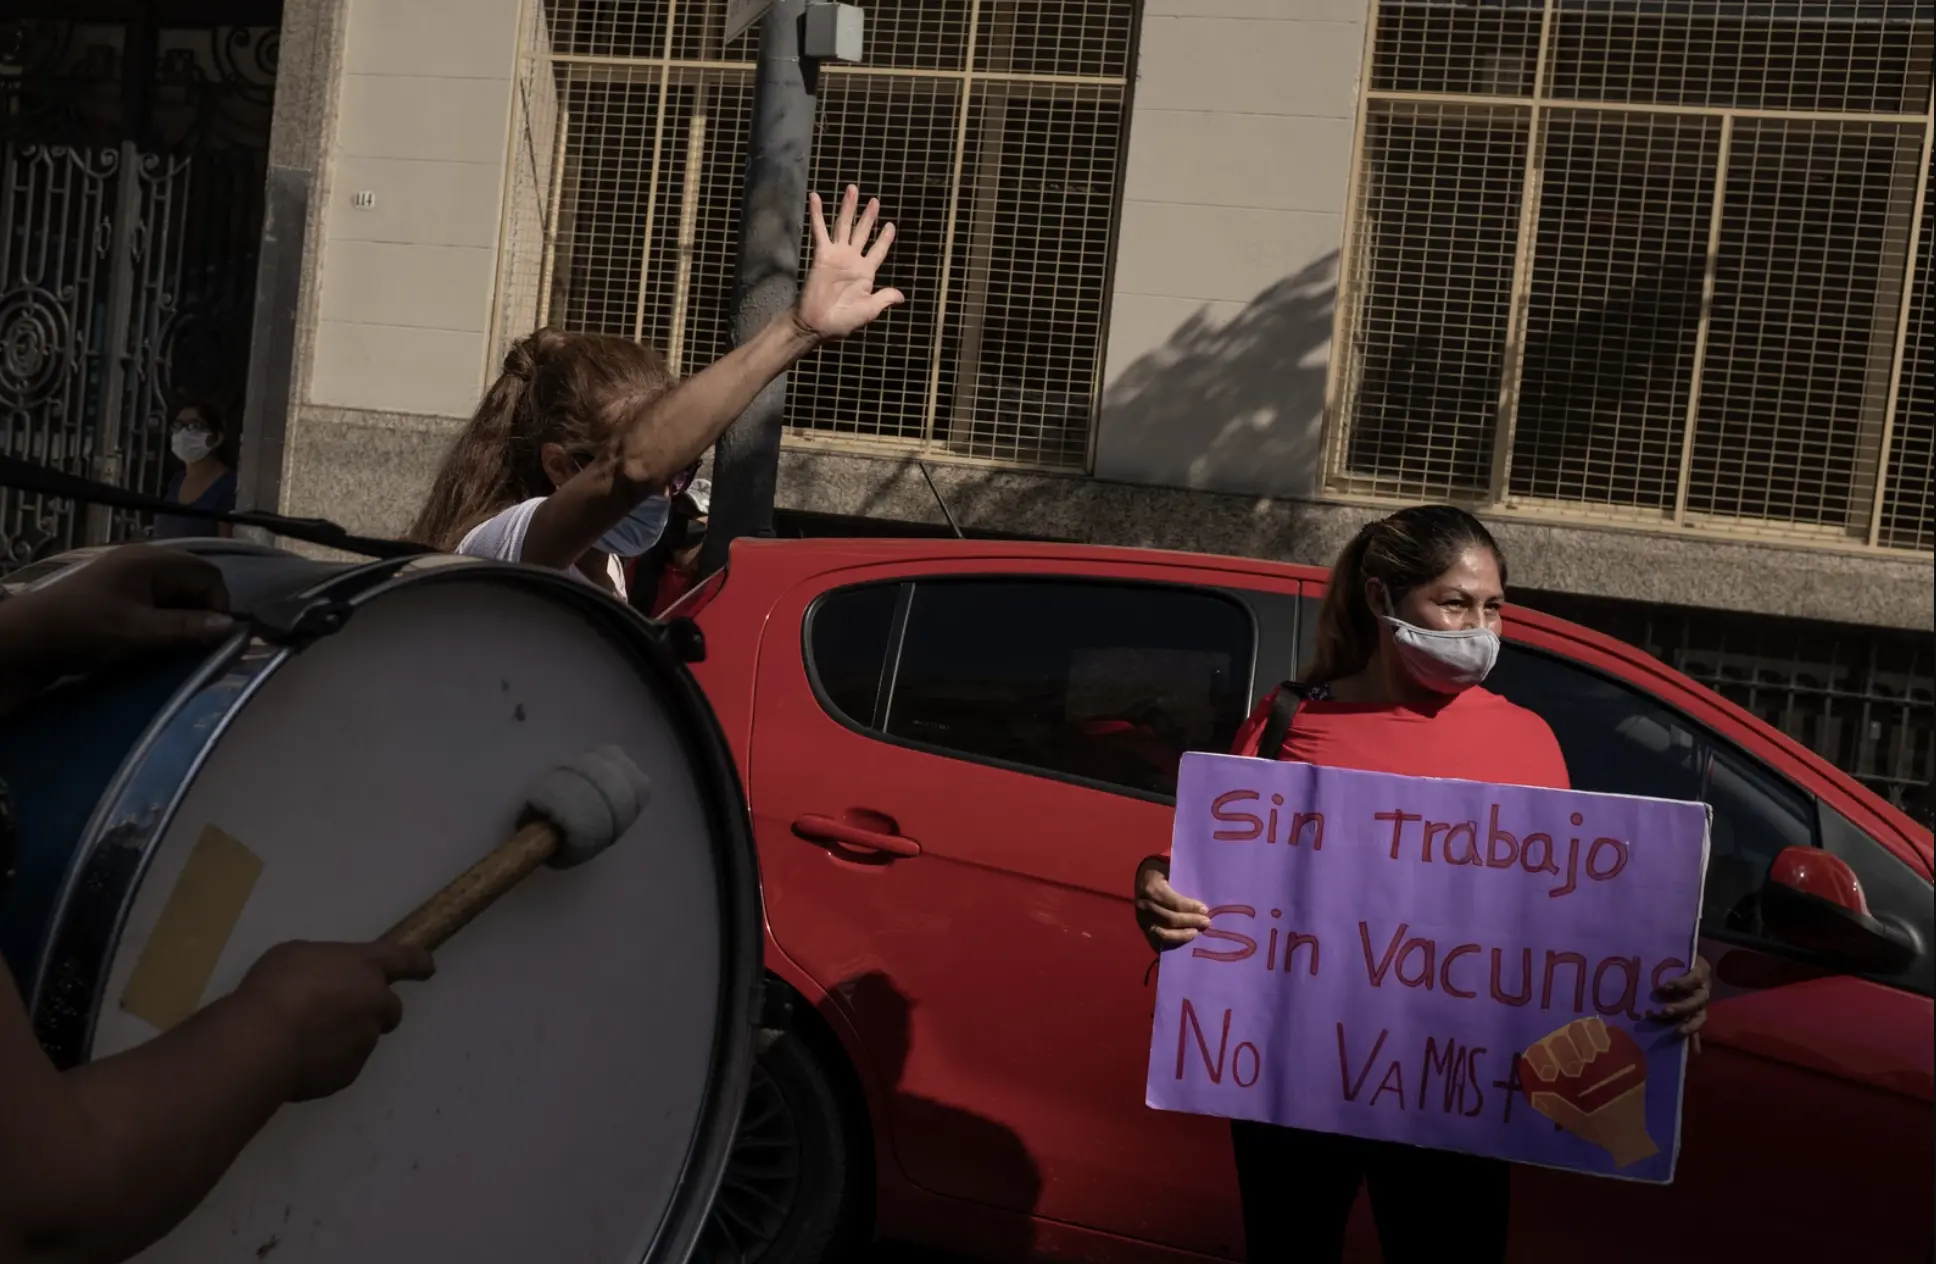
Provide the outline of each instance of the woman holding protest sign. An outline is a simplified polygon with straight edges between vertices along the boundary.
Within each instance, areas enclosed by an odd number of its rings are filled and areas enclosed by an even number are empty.
[[[1232,753],[1399,775],[1567,790],[1571,783],[1558,741],[1542,718],[1480,687],[1498,658],[1507,564],[1498,543],[1476,518],[1454,507],[1424,506],[1401,511],[1365,526],[1339,556],[1320,615],[1315,651],[1298,684],[1288,683],[1266,697],[1238,734]],[[1367,1185],[1386,1262],[1396,1264],[1446,1255],[1473,1261],[1505,1259],[1512,1167],[1496,1159],[1233,1119],[1232,1135],[1250,1261],[1342,1260],[1349,1216],[1360,1185]],[[1138,923],[1158,953],[1189,943],[1210,926],[1208,907],[1170,887],[1168,859],[1154,855],[1140,863],[1134,884]],[[1693,1038],[1704,1023],[1711,969],[1699,960],[1692,972],[1664,984],[1656,1019],[1675,1022],[1682,1034]]]

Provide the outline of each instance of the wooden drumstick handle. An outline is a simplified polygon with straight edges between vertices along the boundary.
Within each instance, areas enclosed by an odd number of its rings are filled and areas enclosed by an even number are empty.
[[[485,909],[551,858],[562,838],[554,826],[543,820],[526,826],[413,911],[381,938],[387,941],[435,951]]]

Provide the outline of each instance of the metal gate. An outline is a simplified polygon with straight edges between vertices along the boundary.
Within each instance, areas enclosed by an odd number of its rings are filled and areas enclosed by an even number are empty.
[[[65,18],[0,22],[0,445],[7,453],[156,495],[169,479],[168,434],[172,413],[189,401],[219,409],[235,435],[243,401],[276,54],[275,26],[158,25],[150,21],[88,22]],[[139,514],[80,510],[65,502],[0,490],[0,572],[76,544],[139,538],[147,529]]]

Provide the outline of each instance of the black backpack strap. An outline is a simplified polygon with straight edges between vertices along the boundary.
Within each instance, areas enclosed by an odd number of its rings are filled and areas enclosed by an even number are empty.
[[[1275,759],[1280,757],[1288,738],[1297,709],[1305,699],[1306,691],[1302,685],[1288,680],[1280,684],[1273,697],[1269,717],[1261,734],[1256,753],[1256,758]]]

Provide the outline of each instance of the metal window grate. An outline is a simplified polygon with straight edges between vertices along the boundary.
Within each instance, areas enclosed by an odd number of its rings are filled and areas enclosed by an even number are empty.
[[[1887,491],[1879,507],[1877,528],[1881,544],[1925,551],[1936,549],[1936,479],[1931,478],[1936,458],[1936,196],[1924,195],[1915,275],[1922,280],[1906,315],[1904,349],[1889,452]]]
[[[1332,492],[1378,500],[1446,499],[1513,513],[1892,550],[1932,548],[1931,449],[1936,445],[1930,307],[1931,54],[1936,8],[1924,0],[1725,0],[1381,0],[1375,5],[1334,361],[1326,482]]]
[[[1514,600],[1627,641],[1712,689],[1812,749],[1927,824],[1932,820],[1931,786],[1936,780],[1936,653],[1927,634],[1873,630],[1549,593],[1514,593]]]
[[[1545,137],[1545,185],[1531,265],[1509,494],[1563,502],[1597,498],[1622,506],[1669,512],[1675,504],[1694,356],[1689,332],[1701,319],[1703,268],[1722,122],[1708,117],[1596,112],[1556,115]]]
[[[828,348],[790,379],[789,430],[793,438],[1020,465],[1085,467],[1099,385],[1103,307],[1115,217],[1134,0],[885,0],[867,5],[867,65],[822,68],[812,184],[828,197],[849,181],[880,197],[900,236],[881,283],[904,289],[910,301],[860,340]],[[758,32],[723,47],[724,0],[527,0],[515,137],[499,284],[499,348],[541,322],[645,338],[687,374],[729,349],[732,277]]]
[[[1367,205],[1377,208],[1366,220],[1355,265],[1356,353],[1350,362],[1354,402],[1344,450],[1347,469],[1374,470],[1404,489],[1482,489],[1486,483],[1499,380],[1507,359],[1504,344],[1482,332],[1504,327],[1510,305],[1525,145],[1524,125],[1513,110],[1407,103],[1366,119]]]

